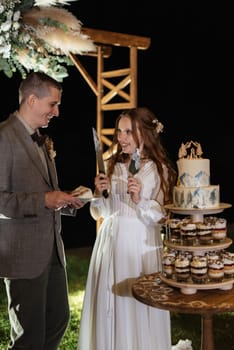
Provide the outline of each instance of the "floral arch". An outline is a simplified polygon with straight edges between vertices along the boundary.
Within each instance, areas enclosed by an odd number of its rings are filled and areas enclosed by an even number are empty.
[[[74,64],[97,98],[97,109],[96,128],[103,146],[107,148],[106,157],[108,157],[108,148],[111,143],[111,137],[114,129],[106,127],[105,118],[110,111],[135,107],[137,103],[137,58],[138,50],[146,50],[150,45],[150,38],[133,35],[105,31],[96,29],[84,28],[81,22],[70,12],[64,6],[75,0],[1,0],[0,7],[0,71],[10,78],[18,71],[24,78],[29,71],[43,71],[57,80],[61,81],[68,76],[67,66]],[[114,52],[113,47],[124,48],[127,52],[127,66],[123,68],[115,67],[109,71],[105,70],[105,59],[110,58]],[[89,55],[97,58],[97,74],[96,81],[94,81],[76,55]]]

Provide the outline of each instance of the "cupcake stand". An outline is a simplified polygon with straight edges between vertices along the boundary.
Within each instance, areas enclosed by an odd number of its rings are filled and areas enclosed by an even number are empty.
[[[164,310],[174,311],[181,313],[197,314],[201,315],[201,350],[215,350],[215,346],[213,330],[213,315],[219,313],[234,311],[234,296],[233,289],[234,279],[230,278],[218,283],[212,283],[208,282],[203,284],[196,284],[191,282],[183,283],[178,282],[174,279],[166,278],[161,272],[139,277],[133,284],[132,288],[133,296],[139,301],[147,305]],[[205,254],[208,250],[217,251],[228,248],[232,244],[232,239],[226,238],[223,242],[206,245],[186,246],[181,244],[177,244],[165,239],[164,243],[167,247],[182,251],[191,251],[195,254]],[[187,215],[191,215],[193,222],[203,222],[203,215],[213,215],[221,212],[225,209],[230,208],[231,204],[221,203],[218,208],[212,209],[183,209],[168,205],[166,208],[172,212],[178,214]],[[180,296],[183,292],[183,297]]]
[[[228,290],[232,289],[234,282],[234,278],[225,278],[219,282],[214,282],[208,281],[204,283],[195,283],[190,279],[185,282],[178,282],[176,279],[167,277],[162,273],[160,277],[162,281],[171,286],[180,288],[181,293],[186,294],[195,294],[199,290],[219,289],[224,290]],[[232,244],[232,240],[227,237],[223,240],[219,242],[210,243],[205,245],[190,245],[192,246],[185,245],[171,241],[167,236],[164,241],[164,245],[169,248],[174,249],[178,251],[184,251],[191,252],[195,255],[203,255],[209,251],[219,251],[228,248]],[[187,209],[175,207],[172,205],[168,205],[164,207],[173,213],[184,215],[190,215],[192,219],[192,222],[203,222],[204,215],[212,215],[220,213],[225,209],[229,208],[233,205],[226,203],[221,203],[217,208],[203,209]]]

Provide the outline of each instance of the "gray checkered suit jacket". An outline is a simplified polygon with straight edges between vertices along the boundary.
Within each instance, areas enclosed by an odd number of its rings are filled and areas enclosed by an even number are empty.
[[[0,256],[0,277],[17,278],[31,278],[39,276],[48,264],[52,251],[55,240],[61,262],[65,265],[65,260],[63,244],[61,237],[61,216],[60,212],[45,208],[44,197],[44,192],[59,189],[54,161],[51,161],[46,155],[48,164],[49,178],[36,148],[28,132],[18,118],[12,114],[9,118],[0,124],[0,214]]]

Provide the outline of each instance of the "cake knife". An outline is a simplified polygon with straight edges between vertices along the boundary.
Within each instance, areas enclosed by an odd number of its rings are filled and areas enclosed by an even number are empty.
[[[105,168],[102,151],[100,142],[98,136],[98,135],[95,128],[92,128],[93,133],[93,137],[96,154],[96,157],[98,166],[99,174],[105,174]],[[108,192],[109,191],[105,190],[102,193],[102,194],[106,199],[108,196]]]

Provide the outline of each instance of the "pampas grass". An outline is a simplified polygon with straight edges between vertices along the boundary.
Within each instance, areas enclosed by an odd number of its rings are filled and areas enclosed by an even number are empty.
[[[72,1],[76,0],[2,0],[2,5],[0,7],[0,29],[2,26],[0,50],[0,71],[3,71],[10,79],[16,71],[19,71],[23,79],[30,70],[38,71],[42,71],[61,82],[64,77],[68,76],[68,72],[66,66],[73,65],[73,61],[70,58],[71,54],[82,54],[90,52],[93,53],[97,51],[97,47],[88,35],[82,33],[82,22],[67,10],[61,7],[67,5]]]
[[[35,2],[34,6],[54,6],[63,5],[67,5],[70,3],[68,2],[77,1],[75,0],[35,0]]]
[[[80,54],[91,51],[96,52],[96,47],[87,35],[82,34],[81,31],[82,23],[71,13],[66,9],[55,7],[42,7],[40,8],[33,8],[25,13],[22,18],[22,22],[25,28],[31,28],[38,39],[42,40],[55,50],[60,50],[62,54],[67,55],[71,52],[75,54]]]

